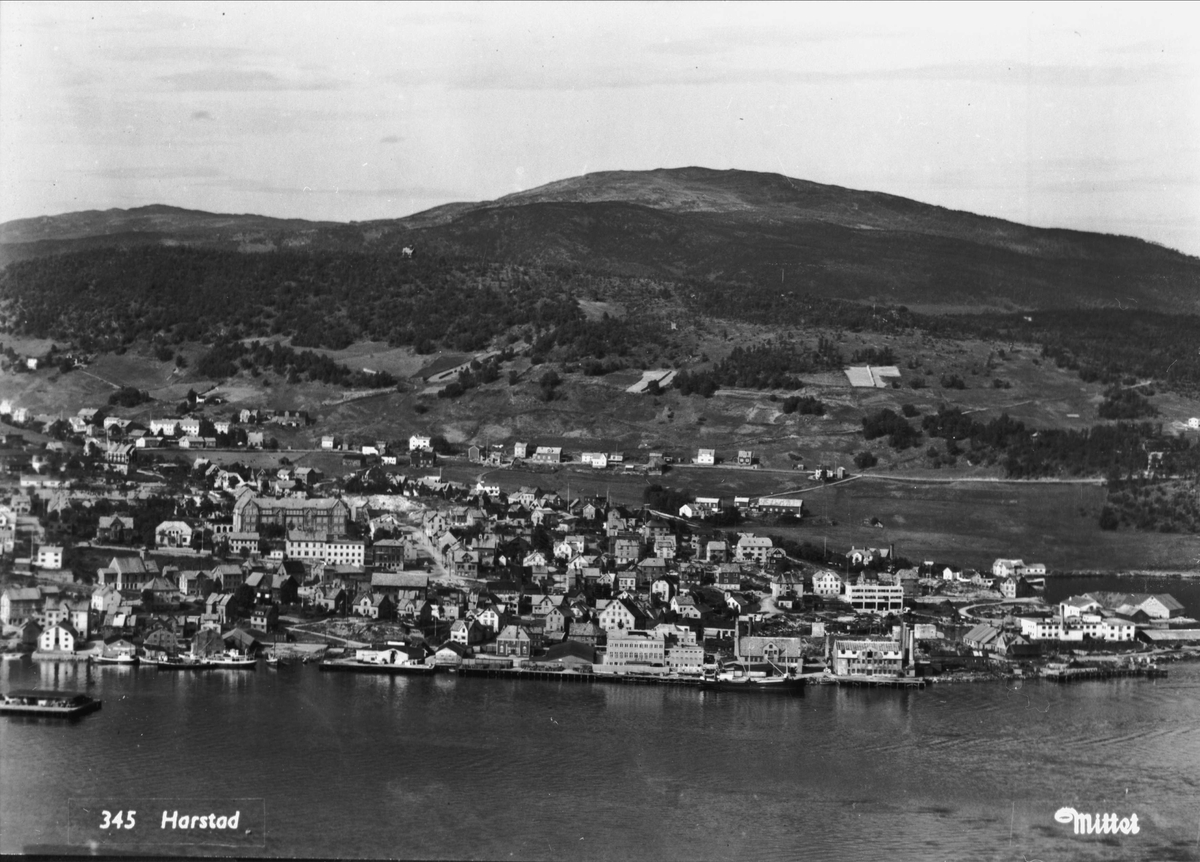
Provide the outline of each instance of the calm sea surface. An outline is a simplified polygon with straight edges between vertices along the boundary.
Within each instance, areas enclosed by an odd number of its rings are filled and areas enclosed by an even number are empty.
[[[498,680],[441,675],[420,679],[319,673],[314,666],[185,674],[123,668],[95,669],[90,687],[83,666],[24,661],[3,663],[0,682],[5,689],[35,685],[83,688],[104,698],[104,710],[73,723],[0,718],[0,852],[59,850],[67,843],[68,799],[257,797],[266,801],[266,845],[252,852],[278,856],[613,860],[972,859],[1041,860],[1065,859],[1158,860],[1200,858],[1200,665],[1171,664],[1169,678],[1056,685],[1041,682],[942,685],[915,692],[812,687],[800,698],[765,697],[654,687]],[[1076,836],[1052,816],[1063,807],[1140,816],[1141,833],[1127,836]]]

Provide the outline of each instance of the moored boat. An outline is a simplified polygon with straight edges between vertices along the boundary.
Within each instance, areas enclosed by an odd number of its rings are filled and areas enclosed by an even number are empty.
[[[366,662],[353,659],[329,659],[319,662],[319,671],[335,671],[359,673],[371,673],[389,675],[432,675],[436,670],[436,666],[414,662],[395,664],[391,664],[379,662]]]
[[[102,701],[81,693],[51,690],[35,690],[13,690],[0,697],[0,714],[55,717],[77,717],[102,708]]]
[[[159,670],[194,670],[209,669],[214,666],[211,662],[191,656],[168,656],[151,660]]]
[[[220,669],[255,669],[257,664],[257,658],[240,653],[233,650],[211,655],[207,659],[212,667]]]
[[[102,653],[93,657],[95,663],[101,665],[111,665],[134,666],[139,665],[139,656],[125,653],[106,655]]]
[[[790,694],[802,692],[806,682],[804,678],[786,673],[772,665],[761,667],[741,662],[732,662],[721,668],[708,671],[701,684],[703,690]]]
[[[701,688],[705,690],[790,694],[802,692],[806,682],[803,678],[776,677],[772,678],[744,678],[721,678],[704,680],[701,684]]]

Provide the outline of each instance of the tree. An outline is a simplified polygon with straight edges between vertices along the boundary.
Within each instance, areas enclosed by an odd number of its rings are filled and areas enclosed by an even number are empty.
[[[871,452],[867,450],[863,450],[856,454],[854,458],[854,462],[857,467],[861,469],[865,469],[875,466],[878,462],[878,458]]]

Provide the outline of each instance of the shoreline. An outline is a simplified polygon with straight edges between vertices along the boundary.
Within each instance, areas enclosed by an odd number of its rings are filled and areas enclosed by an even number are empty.
[[[1200,571],[1194,570],[1122,570],[1120,571],[1073,571],[1069,572],[1059,571],[1048,572],[1044,577],[1047,579],[1073,577],[1108,577],[1131,578],[1150,577],[1185,580],[1200,579]]]

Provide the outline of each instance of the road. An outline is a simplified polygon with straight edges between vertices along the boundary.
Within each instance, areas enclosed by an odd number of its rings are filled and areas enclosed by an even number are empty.
[[[922,477],[876,474],[860,474],[854,478],[908,483],[951,484],[974,483],[995,484],[1052,485],[1058,484],[1075,485],[1105,485],[1108,480],[1101,478],[1073,478],[1063,479],[1053,478],[1031,479],[1014,479],[995,477]]]

